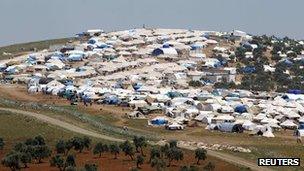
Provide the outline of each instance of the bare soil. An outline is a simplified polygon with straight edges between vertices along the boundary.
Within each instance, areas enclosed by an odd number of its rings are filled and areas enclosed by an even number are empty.
[[[101,158],[93,155],[91,151],[86,151],[82,153],[74,152],[70,153],[76,155],[76,164],[77,168],[83,168],[86,163],[95,164],[99,165],[99,170],[108,171],[127,171],[136,166],[135,159],[133,162],[129,156],[125,156],[122,152],[118,155],[118,159],[114,159],[113,155],[109,153],[102,154]],[[212,162],[215,166],[215,171],[220,171],[224,170],[231,171],[236,171],[241,169],[238,167],[213,157],[208,156],[206,160],[200,162],[200,165],[196,165],[196,161],[194,157],[194,152],[190,151],[185,151],[183,160],[179,162],[173,161],[171,167],[167,167],[166,170],[175,171],[179,170],[182,166],[186,165],[190,166],[191,165],[195,165],[202,169],[208,162]],[[49,163],[49,159],[44,159],[42,164],[30,164],[28,168],[21,170],[30,171],[58,171],[59,169],[55,167],[51,167]],[[154,170],[148,162],[149,158],[145,156],[145,163],[141,166],[141,170],[150,171]],[[0,171],[9,171],[10,169],[0,165]],[[1,159],[8,150],[3,150],[5,151],[0,151],[0,157]],[[148,154],[148,152],[146,149],[145,153]],[[167,162],[166,158],[165,160],[166,164]]]

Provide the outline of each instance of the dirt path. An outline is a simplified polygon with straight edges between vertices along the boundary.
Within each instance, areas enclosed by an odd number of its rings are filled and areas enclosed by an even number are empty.
[[[74,125],[61,121],[62,120],[52,118],[44,115],[31,112],[29,112],[21,110],[6,108],[1,108],[0,106],[0,111],[6,111],[10,112],[24,115],[28,116],[33,117],[43,122],[44,122],[60,127],[70,131],[85,135],[93,137],[107,140],[112,141],[122,142],[123,140],[104,135],[88,130],[84,129]]]
[[[43,122],[45,122],[65,129],[71,131],[81,134],[93,137],[107,140],[121,142],[125,140],[121,139],[120,139],[104,135],[88,130],[79,127],[62,121],[61,120],[52,118],[44,115],[26,111],[16,109],[6,108],[1,108],[0,106],[0,111],[6,111],[27,116],[33,117]],[[257,166],[257,164],[251,162],[244,159],[227,154],[222,154],[224,153],[208,150],[208,155],[221,159],[228,162],[237,164],[238,165],[243,165],[243,166],[251,168],[252,170],[263,171],[271,171],[271,169],[266,168]],[[187,146],[180,146],[183,148],[193,150],[195,150]]]
[[[273,169],[263,167],[259,167],[256,163],[253,163],[244,159],[237,157],[234,156],[229,154],[225,154],[220,152],[209,150],[207,150],[207,154],[214,157],[221,159],[230,163],[235,163],[235,164],[243,166],[248,167],[253,170],[260,171],[273,171]],[[179,147],[191,150],[195,150],[195,149],[188,146],[181,146]]]

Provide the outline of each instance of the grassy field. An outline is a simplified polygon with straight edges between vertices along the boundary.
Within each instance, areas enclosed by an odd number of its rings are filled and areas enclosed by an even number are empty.
[[[46,115],[54,118],[59,119],[68,123],[75,124],[80,127],[87,129],[90,129],[102,134],[114,136],[118,138],[131,138],[135,135],[144,136],[152,141],[156,135],[151,132],[147,132],[140,130],[133,130],[123,131],[122,126],[117,126],[112,124],[113,121],[116,121],[116,119],[110,115],[104,115],[101,113],[90,114],[86,112],[82,112],[83,110],[79,110],[79,106],[71,106],[67,104],[57,105],[47,104],[43,104],[34,102],[28,103],[13,101],[7,101],[1,98],[0,99],[0,107],[18,108],[17,109],[29,111]]]
[[[1,137],[9,144],[14,144],[15,142],[22,141],[28,138],[33,137],[37,135],[41,135],[46,138],[47,142],[51,144],[54,144],[59,138],[67,139],[77,135],[77,134],[51,125],[38,121],[32,118],[20,115],[9,113],[1,112],[0,115],[0,137]]]
[[[24,43],[0,47],[0,60],[2,59],[6,59],[17,56],[17,55],[21,55],[26,52],[30,52],[34,50],[39,50],[48,49],[51,45],[64,44],[74,39],[72,38],[63,38],[59,39],[56,39],[40,41],[34,42]],[[5,55],[4,53],[8,53],[10,55]]]

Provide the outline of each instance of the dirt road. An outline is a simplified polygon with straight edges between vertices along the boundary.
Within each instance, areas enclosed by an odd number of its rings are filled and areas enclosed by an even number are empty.
[[[260,171],[273,171],[273,170],[269,168],[261,167],[257,166],[257,164],[238,157],[232,155],[226,154],[220,152],[209,150],[207,150],[207,154],[214,157],[221,159],[230,163],[234,163],[238,165],[250,168],[253,170]],[[179,147],[191,150],[196,150],[187,146],[181,146]]]
[[[121,142],[125,140],[121,139],[120,139],[112,137],[95,132],[85,129],[79,127],[62,121],[58,119],[56,119],[40,114],[16,109],[6,108],[1,108],[0,106],[0,111],[7,111],[13,113],[20,114],[31,117],[35,118],[43,122],[57,126],[65,129],[71,131],[81,134],[93,137],[111,141],[114,141]],[[236,163],[234,164],[240,165],[251,168],[252,170],[263,171],[272,171],[272,169],[257,166],[257,164],[235,156],[219,152],[213,151],[208,150],[208,155],[218,158],[231,163]],[[181,147],[186,149],[195,150],[188,147]]]
[[[84,129],[74,125],[61,121],[62,120],[52,118],[44,115],[26,111],[8,108],[1,108],[0,106],[0,111],[6,111],[18,114],[20,114],[28,116],[33,117],[43,122],[57,126],[65,129],[70,131],[85,135],[89,136],[106,140],[113,141],[122,142],[123,140],[104,135],[88,130]]]

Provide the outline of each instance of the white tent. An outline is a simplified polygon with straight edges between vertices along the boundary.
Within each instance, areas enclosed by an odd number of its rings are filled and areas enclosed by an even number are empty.
[[[40,91],[41,90],[39,86],[33,85],[34,86],[30,86],[28,89],[28,93],[35,93]]]
[[[301,123],[304,123],[304,117],[302,115],[302,117],[297,120]]]
[[[181,130],[185,128],[181,125],[177,123],[173,123],[165,127],[168,129],[171,130]]]
[[[206,124],[211,123],[211,121],[214,116],[211,111],[200,111],[200,114],[194,118],[196,119],[194,120],[200,121],[201,121],[201,122]]]
[[[235,118],[233,116],[225,114],[221,115],[219,115],[216,117],[212,119],[215,120],[217,122],[221,121],[220,122],[222,121],[227,122],[231,122],[235,120]]]
[[[261,120],[260,123],[264,124],[273,123],[277,124],[279,121],[275,119],[269,118],[265,118]]]
[[[246,113],[242,113],[240,116],[238,113],[236,117],[240,119],[252,120],[253,116],[253,115],[254,114],[250,113],[244,112]]]
[[[247,120],[243,123],[242,127],[247,130],[251,130],[250,131],[254,130],[254,129],[256,126],[256,124],[248,120]]]
[[[274,137],[275,137],[271,130],[272,129],[268,129],[267,127],[267,131],[263,133],[263,135],[261,136],[270,138],[271,136],[271,138]]]
[[[284,113],[286,117],[290,118],[291,119],[300,118],[301,116],[297,113],[293,111],[289,111],[285,113]]]
[[[142,100],[133,100],[129,102],[129,105],[135,108],[147,106],[147,105],[146,101]]]
[[[207,125],[205,129],[210,130],[214,130],[217,126],[217,124],[210,124],[208,125]]]
[[[224,113],[233,113],[234,111],[234,109],[232,107],[228,106],[222,106],[221,108],[221,112]]]
[[[253,131],[256,132],[260,131],[264,133],[265,132],[267,131],[267,126],[263,125],[256,125],[256,126]]]
[[[253,120],[260,121],[264,119],[265,118],[267,118],[266,114],[261,113],[257,115],[253,118]]]
[[[49,93],[54,94],[52,95],[57,95],[59,91],[65,87],[65,85],[55,80],[52,81],[47,84],[46,85],[46,92]]]
[[[217,44],[219,43],[215,40],[209,39],[205,41],[205,43],[210,44]]]
[[[292,121],[294,120],[287,120],[283,122],[279,125],[282,127],[289,128],[297,128],[297,125]]]
[[[278,125],[278,123],[269,123],[265,125],[268,126],[272,128],[279,129],[281,129],[281,126]]]

